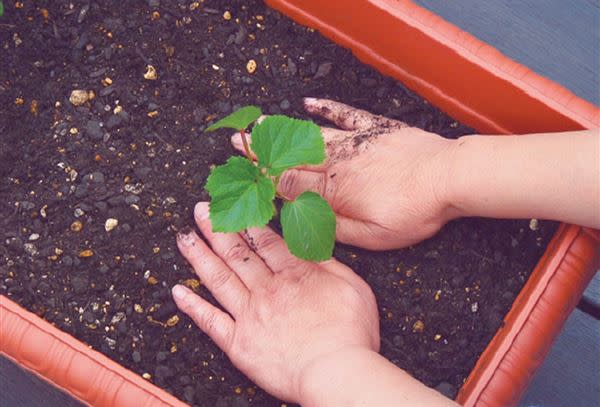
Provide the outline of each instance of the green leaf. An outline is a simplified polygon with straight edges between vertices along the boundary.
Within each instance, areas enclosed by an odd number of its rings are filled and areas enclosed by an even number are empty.
[[[242,157],[231,157],[226,164],[214,168],[209,176],[205,187],[211,197],[210,210],[209,210],[213,231],[218,232],[238,232],[250,227],[264,227],[274,215],[275,209],[272,201],[275,196],[275,188],[272,180],[261,174],[260,169]]]
[[[291,253],[302,259],[313,261],[323,261],[328,259],[332,256],[335,238],[336,222],[335,214],[327,202],[319,194],[312,192],[304,192],[293,201],[285,202],[281,211],[281,222],[284,238]]]
[[[4,8],[3,3],[4,2],[0,1],[0,18],[4,13]]]
[[[325,149],[320,127],[310,121],[294,119],[284,116],[276,115],[267,118],[252,129],[252,142],[251,146],[258,159],[258,163],[261,168],[266,168],[269,175],[278,176],[287,169],[300,165],[319,164],[325,160]]]
[[[245,129],[252,123],[256,121],[262,114],[260,108],[253,106],[246,106],[221,119],[206,129],[206,131],[213,131],[222,128],[229,128],[240,131],[240,130]]]

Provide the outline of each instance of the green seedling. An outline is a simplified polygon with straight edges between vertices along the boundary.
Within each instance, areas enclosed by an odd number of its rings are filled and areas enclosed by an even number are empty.
[[[270,116],[252,127],[251,147],[247,139],[247,130],[261,115],[261,110],[254,106],[246,106],[210,126],[207,131],[225,128],[237,130],[241,135],[247,158],[232,157],[224,164],[212,169],[205,186],[211,198],[209,214],[214,232],[238,232],[253,227],[265,227],[277,212],[274,202],[276,197],[283,201],[280,218],[284,239],[291,253],[302,259],[313,261],[322,261],[331,258],[334,246],[336,221],[334,213],[328,203],[317,193],[306,191],[292,200],[276,192],[280,178],[286,170],[305,165],[316,165],[325,161],[325,147],[320,127],[310,121],[300,120],[280,115]],[[257,162],[253,161],[250,147]]]

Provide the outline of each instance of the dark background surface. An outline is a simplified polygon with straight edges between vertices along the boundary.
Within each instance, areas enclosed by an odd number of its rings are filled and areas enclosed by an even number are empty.
[[[568,88],[578,96],[600,106],[600,0],[495,0],[491,1],[471,0],[448,1],[444,0],[414,0],[421,5],[494,47],[509,57],[527,66],[534,71],[555,81]]]
[[[442,0],[415,0],[426,7],[537,72],[554,80],[590,102],[600,105],[600,2],[596,0],[530,0],[520,1],[498,0],[487,2],[472,0],[449,2]],[[522,406],[585,406],[600,405],[600,321],[588,313],[576,309],[569,319],[563,331],[523,399]],[[0,357],[0,403],[1,407],[18,406],[80,406],[81,404],[34,376],[22,370],[7,359]],[[600,279],[598,275],[586,293],[586,312],[600,305]]]

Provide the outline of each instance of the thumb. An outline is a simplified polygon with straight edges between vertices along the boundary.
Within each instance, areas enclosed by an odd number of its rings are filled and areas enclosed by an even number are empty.
[[[358,130],[367,130],[374,127],[393,128],[404,127],[408,127],[406,123],[381,116],[375,115],[367,111],[360,109],[335,101],[326,99],[308,98],[304,98],[304,107],[307,112],[324,118],[334,123],[342,129],[351,131]]]
[[[384,235],[392,236],[379,226],[375,224],[347,217],[336,213],[336,240],[341,243],[355,246],[374,251],[389,250],[397,247],[397,241],[391,238],[388,238]]]
[[[304,170],[292,169],[285,172],[281,177],[277,188],[277,192],[288,199],[295,199],[297,196],[306,191],[310,191],[318,193],[326,200],[331,201],[327,195],[331,196],[331,188],[326,188],[326,173],[322,172],[306,171]]]

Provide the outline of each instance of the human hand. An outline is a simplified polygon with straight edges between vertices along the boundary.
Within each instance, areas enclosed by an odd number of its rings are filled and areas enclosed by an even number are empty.
[[[326,127],[321,128],[327,148],[327,161],[322,165],[290,170],[284,173],[279,183],[278,192],[291,200],[306,190],[318,192],[329,202],[336,215],[337,224],[336,237],[338,241],[373,250],[384,250],[408,246],[434,235],[454,214],[447,196],[446,179],[449,165],[447,157],[454,142],[418,128],[408,127],[405,123],[375,115],[331,100],[305,98],[305,109],[309,112],[330,120],[343,130]],[[240,152],[244,151],[240,135],[232,136],[232,143]]]
[[[202,202],[195,207],[195,222],[210,245],[205,244],[192,230],[181,231],[177,238],[178,247],[205,285],[224,308],[225,313],[180,284],[172,288],[176,305],[193,320],[229,357],[233,364],[257,384],[276,397],[298,403],[312,367],[322,359],[354,350],[377,352],[379,348],[379,317],[374,295],[368,285],[350,269],[333,259],[320,263],[312,263],[301,260],[290,254],[283,240],[269,228],[254,228],[242,233],[213,233],[208,214],[208,203]]]

